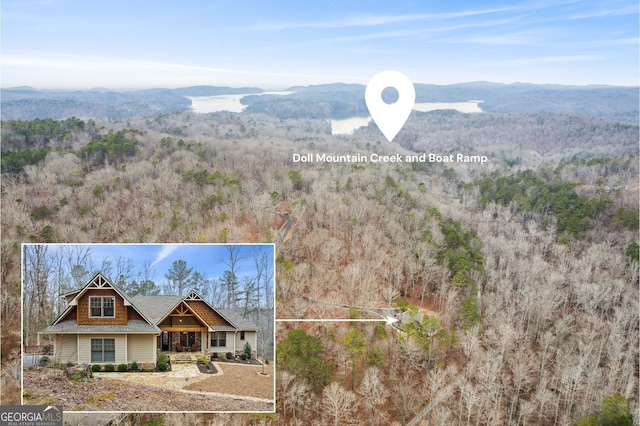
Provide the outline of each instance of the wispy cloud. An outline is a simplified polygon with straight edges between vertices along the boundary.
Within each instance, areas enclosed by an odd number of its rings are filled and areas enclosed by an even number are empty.
[[[216,67],[199,65],[151,61],[129,60],[125,59],[83,56],[71,56],[67,55],[44,57],[37,51],[26,56],[18,55],[5,55],[2,59],[3,66],[7,66],[49,69],[53,68],[72,69],[94,69],[98,70],[113,69],[136,71],[148,70],[161,71],[177,70],[182,71],[196,71],[213,73],[253,75],[258,76],[289,77],[297,77],[349,79],[353,79],[353,76],[343,75],[311,74],[279,72],[271,72],[233,68]]]
[[[547,44],[551,41],[553,41],[556,30],[552,28],[535,28],[537,29],[518,31],[510,31],[497,34],[489,34],[485,35],[477,34],[466,34],[461,36],[438,40],[441,42],[447,43],[468,44],[501,45],[532,45]]]
[[[635,5],[626,7],[614,9],[609,9],[578,14],[571,15],[566,18],[572,20],[595,18],[601,18],[615,16],[633,15],[639,13],[638,5]]]
[[[494,62],[493,65],[498,66],[508,66],[527,65],[543,63],[555,63],[580,62],[599,61],[605,59],[601,56],[595,55],[567,55],[565,56],[532,57],[512,59]]]
[[[176,250],[180,247],[176,245],[164,245],[157,254],[155,259],[152,263],[150,267],[150,269],[154,267],[170,255]]]
[[[421,35],[445,33],[450,32],[458,32],[475,28],[494,27],[505,25],[518,21],[519,17],[507,18],[509,19],[479,21],[441,26],[427,26],[416,29],[401,29],[384,31],[372,32],[362,34],[334,37],[330,37],[299,42],[294,45],[306,45],[328,43],[347,43],[365,41],[380,39],[403,38],[413,37]],[[444,40],[438,39],[438,43]]]
[[[367,27],[418,21],[432,20],[436,20],[440,21],[448,19],[462,18],[474,16],[514,11],[522,8],[513,6],[515,7],[507,7],[479,10],[474,10],[444,13],[424,13],[393,15],[374,15],[366,14],[348,17],[343,19],[327,20],[323,21],[285,22],[278,22],[257,24],[249,27],[250,30],[283,30],[305,28],[313,28],[318,29],[360,27]]]

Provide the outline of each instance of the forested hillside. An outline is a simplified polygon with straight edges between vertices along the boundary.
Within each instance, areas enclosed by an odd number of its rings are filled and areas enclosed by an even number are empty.
[[[552,113],[490,114],[414,113],[394,144],[386,142],[373,124],[352,136],[332,137],[326,120],[282,119],[260,114],[196,114],[182,111],[112,123],[96,120],[3,121],[2,126],[2,322],[3,404],[20,401],[19,374],[9,374],[20,351],[20,242],[277,242],[276,287],[277,399],[276,415],[130,414],[130,420],[193,424],[198,420],[213,424],[406,424],[413,419],[423,425],[584,424],[612,416],[623,425],[638,419],[638,393],[638,126],[603,119]],[[408,155],[422,152],[488,155],[488,164],[408,162],[293,162],[293,154]],[[400,327],[356,320],[380,318],[381,312],[405,318]],[[348,322],[300,322],[313,319],[352,319]]]
[[[413,111],[402,132],[393,141],[407,148],[423,152],[449,153],[454,152],[482,153],[491,157],[491,162],[506,166],[513,165],[528,167],[554,164],[562,160],[576,158],[587,159],[596,157],[625,156],[637,154],[637,149],[639,133],[637,124],[628,124],[585,116],[546,113],[516,114],[466,114],[454,111],[417,112]],[[380,131],[372,124],[366,128],[360,130],[366,138],[374,138]]]
[[[3,88],[1,92],[2,120],[43,118],[62,119],[73,117],[100,119],[106,121],[117,121],[132,117],[151,116],[162,113],[187,111],[191,109],[191,100],[187,97],[230,95],[246,95],[241,100],[248,113],[266,114],[283,119],[307,118],[318,119],[342,119],[357,116],[369,116],[364,100],[365,85],[336,83],[309,86],[296,86],[285,89],[285,95],[262,94],[265,90],[255,87],[244,87],[238,88],[211,86],[196,86],[173,89],[160,88],[156,89],[124,91],[97,89],[84,91],[56,90],[41,90],[29,87]],[[543,85],[516,83],[510,84],[482,82],[471,82],[448,85],[415,84],[416,103],[481,101],[480,108],[485,112],[508,113],[551,113],[594,117],[636,124],[640,109],[636,87]]]

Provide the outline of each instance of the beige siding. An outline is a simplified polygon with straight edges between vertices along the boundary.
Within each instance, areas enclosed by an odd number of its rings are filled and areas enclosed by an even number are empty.
[[[209,352],[227,352],[238,353],[243,351],[245,345],[248,341],[251,346],[252,350],[255,356],[255,352],[257,345],[257,333],[252,331],[245,331],[245,339],[241,341],[241,332],[226,332],[226,346],[222,347],[218,346],[218,347],[209,346]],[[211,338],[211,333],[209,333],[209,342]]]
[[[127,363],[126,339],[126,335],[79,335],[79,363],[91,364],[91,338],[111,338],[115,339],[115,360],[113,364]]]
[[[65,334],[67,335],[57,335],[55,339],[55,351],[54,358],[59,361],[63,363],[69,362],[76,363],[78,362],[77,345],[77,335]]]
[[[211,335],[214,333],[208,333],[209,348],[209,352],[220,352],[218,353],[234,352],[234,347],[233,332],[226,332],[226,346],[211,346]]]
[[[156,335],[143,335],[131,334],[127,336],[127,352],[128,364],[134,361],[148,363],[155,363],[156,345]]]
[[[242,352],[244,351],[244,347],[247,342],[250,344],[253,354],[255,355],[257,344],[257,333],[252,331],[245,331],[245,339],[241,341],[241,332],[237,332],[235,336],[236,340],[236,351]]]

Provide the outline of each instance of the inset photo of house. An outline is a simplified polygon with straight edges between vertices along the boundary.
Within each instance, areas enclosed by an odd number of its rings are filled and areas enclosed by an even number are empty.
[[[157,412],[176,411],[212,412],[273,412],[275,408],[274,349],[274,246],[270,244],[233,245],[199,244],[23,244],[22,248],[23,310],[23,404],[63,405],[64,410]]]

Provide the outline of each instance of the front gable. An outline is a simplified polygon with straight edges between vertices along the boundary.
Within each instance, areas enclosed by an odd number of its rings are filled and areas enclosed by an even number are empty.
[[[186,301],[185,299],[185,303],[205,321],[209,327],[221,327],[226,326],[235,328],[231,323],[226,320],[218,313],[208,305],[205,301],[201,300],[192,300]]]
[[[112,288],[90,288],[79,297],[77,301],[77,325],[126,325],[128,321],[128,310],[124,303],[124,299]]]
[[[215,327],[230,327],[234,329],[236,328],[233,324],[222,316],[194,291],[193,290],[184,298],[184,303],[188,306],[195,312],[205,321],[207,325],[213,329]]]
[[[181,300],[159,321],[157,325],[166,331],[184,331],[194,329],[198,327],[208,331],[209,326],[208,322],[203,318],[190,306],[183,300]]]
[[[127,298],[124,294],[99,272],[80,290],[69,293],[63,296],[67,299],[68,307],[52,325],[65,321],[72,321],[78,326],[127,326],[130,320],[142,321],[148,324],[153,325]]]

